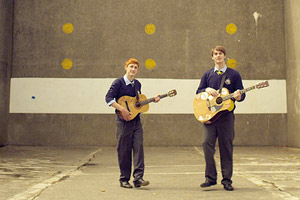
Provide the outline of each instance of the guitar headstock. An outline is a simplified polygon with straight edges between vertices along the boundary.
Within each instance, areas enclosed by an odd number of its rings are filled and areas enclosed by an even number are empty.
[[[262,88],[270,86],[269,85],[268,81],[264,81],[264,82],[259,83],[255,85],[257,89],[261,89]]]
[[[174,97],[173,96],[177,95],[177,91],[175,89],[170,91],[166,94],[170,97]]]

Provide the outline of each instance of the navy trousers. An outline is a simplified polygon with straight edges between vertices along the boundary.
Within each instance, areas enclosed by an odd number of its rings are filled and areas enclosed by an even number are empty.
[[[218,138],[218,142],[220,154],[221,169],[222,175],[222,179],[221,184],[232,184],[232,179],[231,181],[233,170],[233,150],[234,128],[234,115],[231,111],[219,117],[216,121],[211,124],[203,124],[203,147],[205,158],[206,165],[205,170],[205,177],[207,181],[217,181],[217,172],[214,158],[216,141]]]
[[[134,169],[133,173],[134,181],[135,181],[143,177],[144,173],[144,161],[143,138],[143,132],[142,125],[140,120],[134,120],[130,121],[117,121],[117,145],[118,159],[120,171],[120,181],[129,181],[130,179],[132,168],[132,156],[133,158]]]

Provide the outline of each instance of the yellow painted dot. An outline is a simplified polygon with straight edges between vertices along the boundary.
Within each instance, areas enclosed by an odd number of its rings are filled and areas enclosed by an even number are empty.
[[[67,70],[70,70],[68,69],[72,68],[72,60],[66,58],[66,59],[63,60],[62,63],[61,62],[63,68]]]
[[[226,26],[226,31],[230,34],[234,34],[237,30],[237,26],[235,24],[231,23]]]
[[[154,67],[155,69],[156,64],[155,60],[154,60],[150,58],[145,61],[145,65],[147,69],[152,70]]]
[[[234,59],[229,59],[227,62],[227,66],[230,68],[236,69],[237,65],[237,61]]]
[[[63,25],[63,29],[64,33],[69,34],[73,32],[74,28],[72,24],[71,23],[67,23]]]
[[[155,33],[155,25],[153,24],[147,24],[145,27],[145,32],[149,35],[151,35]]]

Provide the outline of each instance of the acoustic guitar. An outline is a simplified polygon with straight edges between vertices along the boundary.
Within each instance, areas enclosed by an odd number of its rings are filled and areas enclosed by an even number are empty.
[[[205,124],[209,124],[213,122],[221,116],[221,115],[234,109],[234,103],[235,102],[230,99],[233,98],[233,93],[230,94],[227,88],[222,88],[221,95],[220,93],[218,97],[214,97],[210,95],[206,92],[203,92],[196,95],[193,101],[194,116],[195,116],[197,120]],[[242,90],[240,90],[241,94],[245,93],[254,89],[260,89],[266,87],[270,86],[269,85],[268,81],[263,81],[265,82],[262,82]]]
[[[124,96],[120,97],[117,101],[118,104],[125,108],[130,112],[131,112],[131,120],[135,118],[139,113],[147,112],[149,109],[149,103],[156,101],[154,97],[149,99],[143,94],[139,94],[139,96],[138,101],[136,97]],[[170,97],[177,95],[177,91],[176,90],[172,90],[167,93],[159,96],[161,99],[169,96]],[[121,112],[118,111],[117,113],[121,119],[124,119]]]

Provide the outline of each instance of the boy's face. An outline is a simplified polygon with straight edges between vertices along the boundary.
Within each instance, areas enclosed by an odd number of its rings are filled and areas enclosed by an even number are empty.
[[[225,62],[225,59],[226,57],[222,51],[220,51],[214,50],[213,54],[212,59],[216,64],[220,64]]]
[[[126,68],[125,66],[126,74],[127,76],[134,77],[138,72],[139,66],[137,64],[133,63],[134,64],[129,64]]]

